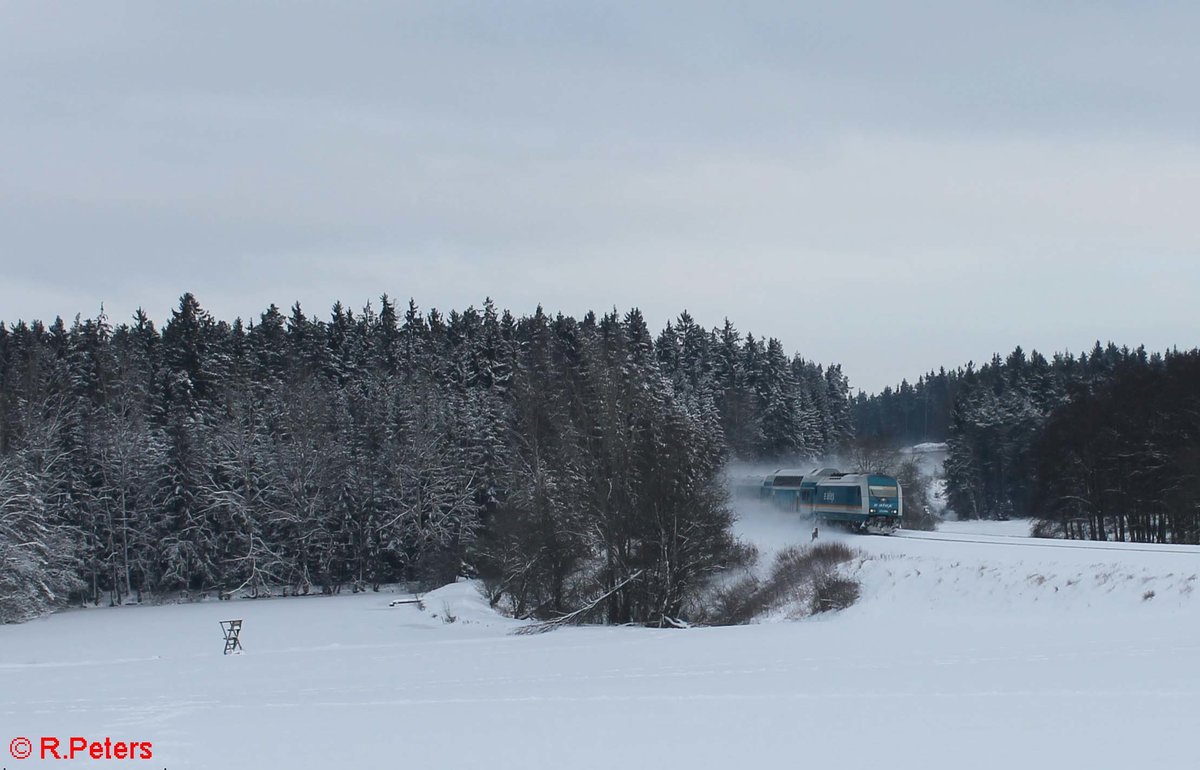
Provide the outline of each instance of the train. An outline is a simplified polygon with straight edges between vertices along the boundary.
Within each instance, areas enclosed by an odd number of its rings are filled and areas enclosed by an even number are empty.
[[[807,472],[782,468],[764,479],[759,491],[760,498],[783,510],[794,511],[817,522],[836,524],[858,531],[876,534],[891,534],[901,527],[903,512],[903,492],[900,482],[894,477],[880,474],[844,473],[832,468],[819,468]]]

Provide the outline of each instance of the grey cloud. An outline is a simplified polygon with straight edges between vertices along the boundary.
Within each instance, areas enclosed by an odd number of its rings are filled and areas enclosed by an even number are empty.
[[[880,3],[797,4],[415,3],[8,4],[0,14],[0,319],[94,312],[102,300],[118,318],[142,304],[161,318],[180,291],[193,290],[217,314],[247,316],[298,298],[318,313],[338,298],[355,305],[384,292],[443,307],[477,303],[487,294],[522,311],[540,303],[569,312],[637,304],[658,324],[686,306],[709,325],[728,315],[745,330],[776,335],[808,357],[843,362],[856,385],[870,387],[1014,346],[1078,349],[1098,337],[1153,345],[1194,344],[1187,285],[1200,283],[1192,210],[1200,194],[1200,152],[1193,132],[1200,110],[1191,95],[1200,61],[1191,36],[1200,13],[1186,4]],[[889,301],[846,305],[845,297],[891,290]]]

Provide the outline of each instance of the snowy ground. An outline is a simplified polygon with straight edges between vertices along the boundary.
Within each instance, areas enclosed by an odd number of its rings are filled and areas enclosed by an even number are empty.
[[[626,628],[567,629],[540,636],[512,636],[513,622],[494,617],[464,583],[441,590],[424,613],[411,606],[389,607],[387,594],[67,612],[20,626],[0,627],[0,752],[14,737],[71,736],[153,741],[154,760],[118,763],[155,768],[489,768],[798,767],[879,768],[1190,768],[1196,766],[1193,732],[1200,703],[1200,622],[1193,594],[1200,562],[1197,549],[1065,544],[1014,537],[1020,522],[1005,532],[964,523],[932,536],[845,537],[869,556],[856,568],[865,586],[863,601],[843,613],[802,622],[685,631]],[[747,510],[738,528],[765,551],[808,538],[810,527],[781,513]],[[244,655],[222,657],[218,619],[244,617]],[[17,762],[3,759],[8,768],[43,766],[35,759]]]
[[[938,532],[969,535],[1029,537],[1034,522],[1030,519],[1012,519],[1007,521],[945,521],[938,525]]]

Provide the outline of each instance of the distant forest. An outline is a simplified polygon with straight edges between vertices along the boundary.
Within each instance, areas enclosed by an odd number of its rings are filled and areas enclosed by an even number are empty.
[[[143,311],[115,326],[105,315],[72,322],[0,324],[0,620],[29,617],[67,599],[118,602],[142,595],[362,590],[392,581],[442,582],[463,574],[481,576],[493,598],[523,617],[556,617],[585,607],[606,622],[669,623],[687,614],[688,603],[711,573],[743,557],[732,536],[722,468],[730,457],[788,462],[839,451],[852,439],[850,386],[838,365],[824,366],[786,355],[779,341],[740,334],[731,323],[706,331],[685,312],[654,338],[638,310],[574,318],[537,312],[519,318],[488,303],[445,315],[383,300],[356,313],[336,304],[327,320],[271,307],[252,323],[217,321],[188,293],[160,332]]]
[[[947,441],[950,449],[945,468],[949,506],[961,517],[1038,516],[1045,521],[1041,532],[1079,538],[1188,543],[1200,543],[1200,350],[1159,354],[1097,343],[1089,354],[1057,354],[1051,359],[1019,348],[976,369],[973,364],[948,372],[944,369],[872,396],[858,395],[852,408],[859,441],[895,447],[927,441]]]

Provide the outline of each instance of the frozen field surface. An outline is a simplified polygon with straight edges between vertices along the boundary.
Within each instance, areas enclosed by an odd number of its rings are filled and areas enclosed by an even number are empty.
[[[133,740],[153,742],[154,759],[112,764],[161,768],[786,768],[1195,768],[1194,731],[1200,711],[1200,621],[1194,595],[1200,552],[1193,548],[1064,547],[964,525],[931,536],[843,537],[867,556],[852,568],[865,583],[862,601],[845,612],[800,622],[703,629],[573,628],[536,636],[513,636],[514,622],[495,617],[467,583],[440,589],[423,612],[413,606],[389,607],[393,594],[375,594],[70,611],[19,626],[0,627],[0,747],[17,736]],[[811,527],[766,510],[746,512],[738,528],[766,552],[789,542],[807,542]],[[223,657],[219,619],[243,617],[245,654]],[[5,767],[92,766],[110,763],[41,761],[0,761]]]

